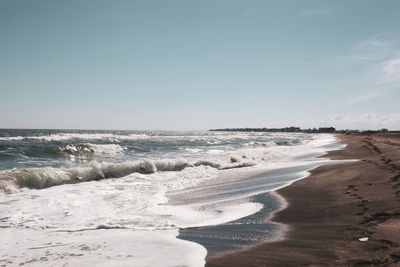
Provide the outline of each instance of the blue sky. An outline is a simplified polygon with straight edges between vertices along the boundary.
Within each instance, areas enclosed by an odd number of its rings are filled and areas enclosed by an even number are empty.
[[[338,128],[381,128],[400,129],[400,1],[339,0],[293,1],[218,0],[206,1],[175,0],[117,1],[100,0],[60,1],[38,1],[2,0],[0,4],[0,127],[37,128],[147,129],[204,129],[220,127],[280,127],[294,125],[303,127],[334,126]]]

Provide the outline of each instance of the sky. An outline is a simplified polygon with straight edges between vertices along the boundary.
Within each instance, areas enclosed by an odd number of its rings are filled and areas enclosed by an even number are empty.
[[[205,130],[211,128],[240,127],[275,127],[298,126],[303,128],[333,126],[339,129],[400,129],[400,1],[396,0],[291,0],[201,0],[146,0],[140,1],[80,0],[60,1],[1,0],[0,5],[0,128],[49,128],[163,130]]]

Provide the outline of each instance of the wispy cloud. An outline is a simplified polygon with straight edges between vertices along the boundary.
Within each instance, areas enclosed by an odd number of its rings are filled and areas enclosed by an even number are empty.
[[[336,114],[322,119],[308,120],[301,120],[291,123],[291,124],[300,126],[304,128],[312,127],[325,126],[332,126],[338,129],[358,129],[362,130],[371,129],[376,129],[387,128],[391,130],[400,130],[400,113],[390,113],[386,114],[370,113],[363,113],[359,114]]]
[[[392,36],[385,34],[378,34],[376,35],[364,40],[362,40],[354,44],[349,54],[340,57],[334,58],[348,63],[360,63],[364,64],[369,61],[370,62],[378,62],[386,59],[392,57],[398,46],[400,42]]]
[[[400,40],[396,37],[385,34],[378,34],[368,39],[359,42],[355,44],[351,52],[347,55],[337,58],[339,64],[346,66],[350,66],[359,70],[358,73],[354,73],[355,77],[359,79],[358,84],[361,86],[351,91],[358,91],[358,95],[349,95],[347,99],[337,104],[344,105],[350,105],[368,101],[393,92],[399,88],[400,80]]]
[[[400,82],[400,57],[396,58],[394,58],[390,60],[384,62],[380,64],[382,72],[383,72],[383,76],[380,82],[381,83],[387,83]]]
[[[363,92],[363,93],[353,97],[351,97],[347,99],[342,103],[345,105],[351,105],[355,104],[372,100],[381,96],[385,95],[390,92],[390,90],[383,88],[380,88],[365,92]]]
[[[328,15],[333,12],[333,8],[329,7],[323,7],[321,8],[315,8],[307,10],[302,11],[300,14],[301,16],[306,17],[310,17],[323,16]]]
[[[370,129],[389,128],[395,130],[400,129],[400,113],[383,114],[371,113],[363,113],[355,115],[353,114],[339,115],[335,115],[328,118],[327,122],[342,128],[350,128],[352,127],[362,129]]]

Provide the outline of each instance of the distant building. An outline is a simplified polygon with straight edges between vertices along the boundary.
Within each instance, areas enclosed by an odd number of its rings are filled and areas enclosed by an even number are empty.
[[[287,127],[283,129],[283,131],[290,132],[299,132],[301,131],[300,127],[296,127],[290,126],[292,127]]]
[[[249,132],[294,132],[315,133],[335,133],[336,131],[334,127],[321,127],[318,129],[315,128],[311,129],[304,129],[304,130],[299,127],[290,126],[292,127],[278,128],[232,128],[214,129],[210,129],[210,131],[218,131]]]
[[[319,130],[320,133],[333,133],[335,132],[335,128],[333,127],[320,127]]]
[[[384,128],[380,129],[382,130],[378,130],[378,132],[385,133],[389,132],[388,131],[388,129]]]

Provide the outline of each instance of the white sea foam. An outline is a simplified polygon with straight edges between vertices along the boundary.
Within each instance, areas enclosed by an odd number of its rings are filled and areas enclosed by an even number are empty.
[[[309,153],[324,153],[326,145],[336,141],[331,135],[318,135],[310,142],[293,146],[254,146],[213,154],[201,154],[190,161],[186,159],[152,159],[114,163],[101,163],[93,162],[85,166],[73,168],[42,168],[4,171],[0,172],[1,187],[13,194],[0,194],[0,231],[2,238],[0,245],[0,257],[15,261],[15,265],[32,260],[31,265],[46,266],[62,263],[72,266],[79,260],[80,264],[103,266],[129,266],[133,263],[139,266],[180,266],[200,266],[204,265],[205,249],[199,245],[175,238],[180,228],[218,224],[234,220],[257,212],[263,206],[244,200],[250,195],[275,189],[303,176],[303,173],[294,175],[281,182],[278,176],[266,186],[260,186],[249,179],[245,188],[239,183],[253,171],[260,172],[307,165],[311,157],[299,162],[296,158]],[[217,181],[214,183],[230,185],[224,191],[195,195],[196,186],[207,181]],[[185,190],[192,199],[181,204],[169,203],[168,196]],[[26,188],[47,188],[40,190],[30,190]],[[92,251],[96,256],[90,255],[87,251]],[[249,165],[253,167],[235,169]],[[235,180],[224,179],[235,176]],[[160,264],[159,258],[166,259]],[[25,249],[18,249],[22,244]],[[40,257],[47,257],[46,261]]]
[[[180,171],[190,165],[185,159],[171,160],[153,160],[143,159],[145,160],[132,161],[120,163],[102,163],[92,162],[86,166],[68,169],[64,168],[55,168],[51,167],[26,169],[21,170],[19,169],[0,171],[0,189],[8,193],[16,192],[17,189],[22,188],[42,189],[63,184],[77,183],[110,178],[119,178],[134,173],[150,174],[159,171]]]
[[[206,152],[209,154],[220,154],[224,153],[224,150],[218,149],[211,149]]]
[[[16,169],[0,171],[0,190],[9,193],[15,192],[20,188],[41,189],[59,185],[76,183],[113,178],[119,178],[134,173],[149,174],[157,172],[172,171],[181,171],[188,167],[207,166],[221,170],[247,167],[256,165],[262,163],[265,159],[266,152],[261,150],[251,150],[239,150],[238,152],[242,159],[232,162],[232,157],[220,156],[223,152],[213,153],[214,157],[210,157],[210,160],[199,159],[194,162],[189,162],[184,159],[159,159],[155,160],[147,159],[117,163],[99,163],[94,161],[84,166],[72,168],[57,168],[51,167],[23,169]],[[118,145],[86,145],[78,144],[79,145],[63,147],[65,150],[75,154],[89,152],[110,153],[110,146],[111,146],[111,152],[118,152],[122,150]]]
[[[69,169],[48,167],[32,169],[4,171],[0,172],[0,180],[2,189],[7,192],[14,192],[15,194],[1,196],[6,200],[11,200],[17,203],[21,202],[20,209],[27,210],[22,214],[29,213],[29,209],[42,213],[38,217],[45,218],[49,209],[41,209],[41,207],[48,206],[50,202],[65,206],[69,217],[79,209],[78,216],[71,225],[64,225],[65,228],[94,227],[101,225],[106,225],[118,227],[130,227],[142,229],[150,226],[155,227],[169,227],[179,224],[174,220],[166,222],[158,218],[150,223],[148,218],[153,218],[154,216],[143,215],[145,210],[158,205],[166,202],[165,194],[193,186],[200,182],[217,177],[221,171],[235,172],[234,168],[253,166],[265,169],[277,169],[287,166],[301,166],[308,162],[292,161],[297,156],[312,151],[323,153],[323,146],[333,140],[329,137],[320,136],[326,139],[319,138],[307,145],[296,148],[291,147],[285,148],[279,153],[278,147],[270,147],[266,150],[262,148],[240,150],[237,155],[248,155],[233,163],[229,162],[230,155],[216,158],[212,161],[200,160],[192,164],[185,159],[169,160],[143,160],[120,163],[101,163],[93,162],[86,166]],[[62,207],[56,205],[55,209],[49,212],[51,216],[56,215],[53,223],[42,225],[52,220],[40,220],[40,227],[60,227],[59,221],[68,222],[68,220],[60,220],[59,215],[56,211],[63,211]],[[89,211],[94,203],[98,203],[101,210],[106,209],[105,214],[111,214],[112,217],[98,217],[97,210],[92,217]],[[19,192],[20,188],[49,188],[53,188],[38,191],[24,190]],[[76,223],[83,222],[82,215],[91,223]],[[207,218],[218,218],[211,212]],[[13,224],[17,225],[22,222],[16,219]],[[34,197],[32,202],[31,195],[36,195],[41,197]],[[27,217],[21,221],[31,221]],[[129,212],[123,209],[126,204]],[[126,213],[127,219],[120,215]],[[71,185],[51,187],[63,184]],[[67,203],[76,203],[69,207]],[[253,161],[247,163],[248,157]],[[117,211],[119,215],[112,216]],[[139,223],[142,219],[146,223]],[[79,183],[91,181],[91,183]],[[133,206],[137,210],[131,210]],[[43,198],[44,203],[39,201]],[[31,206],[37,204],[36,208]]]
[[[144,139],[162,140],[166,141],[171,140],[194,141],[204,142],[210,144],[219,144],[224,141],[231,140],[244,140],[251,139],[258,136],[262,137],[266,133],[256,133],[236,132],[228,134],[224,132],[214,132],[204,135],[204,133],[197,135],[190,132],[190,136],[183,133],[179,135],[161,135],[156,132],[148,133],[132,133],[128,134],[104,133],[90,133],[66,132],[64,133],[59,133],[42,135],[20,136],[0,136],[0,141],[18,141],[26,139],[27,140],[50,141],[65,141],[73,139],[90,140],[105,140],[117,142],[121,140],[146,140]],[[296,140],[299,136],[298,134],[278,133],[268,133],[268,136],[272,138],[279,138]]]
[[[59,147],[55,150],[67,155],[74,156],[88,156],[92,155],[97,156],[114,156],[122,153],[125,149],[125,148],[117,144],[96,144],[84,143],[81,143],[77,144],[71,144]]]
[[[2,261],[7,262],[6,266],[26,266],[45,267],[64,266],[69,267],[82,266],[115,267],[150,266],[158,266],[163,267],[178,266],[199,267],[205,264],[206,249],[195,243],[177,239],[178,230],[140,231],[133,231],[128,229],[112,230],[102,230],[78,232],[58,232],[51,229],[44,229],[40,231],[29,229],[1,228],[0,257]],[[175,258],[171,255],[180,255]]]
[[[185,148],[185,150],[190,152],[195,153],[203,152],[203,150],[198,148]]]
[[[54,134],[34,136],[18,136],[4,137],[0,137],[0,140],[9,141],[15,141],[27,139],[28,140],[51,141],[64,141],[73,139],[92,140],[103,140],[101,139],[112,141],[126,140],[130,140],[145,139],[150,137],[145,134],[130,134],[124,135],[120,134],[98,133],[93,134],[87,133],[57,133],[59,134]]]

